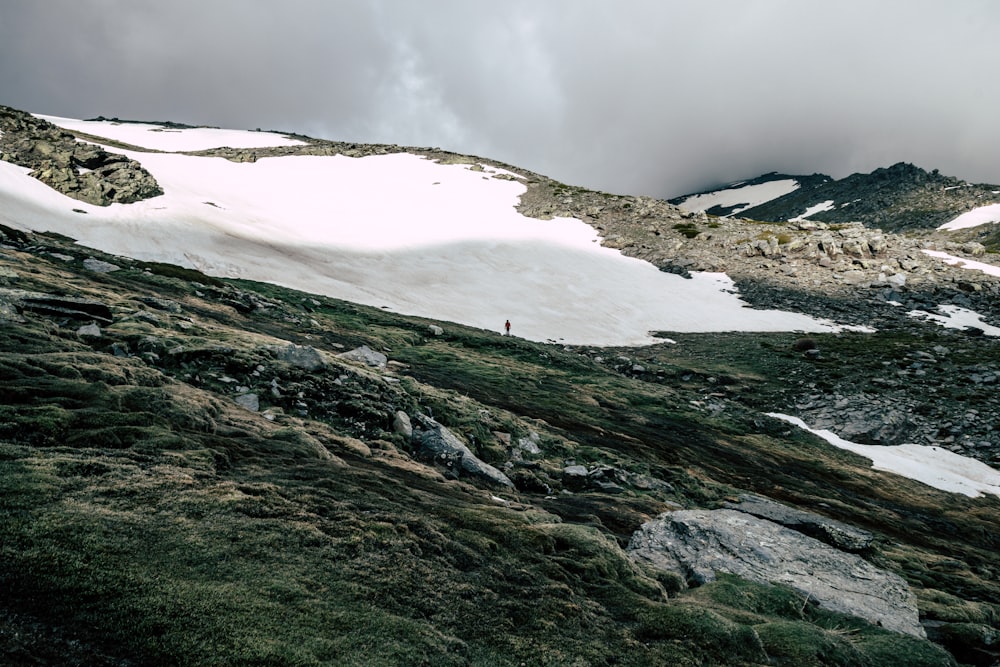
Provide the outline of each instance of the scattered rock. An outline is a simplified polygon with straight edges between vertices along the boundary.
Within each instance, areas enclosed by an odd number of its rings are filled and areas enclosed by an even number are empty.
[[[442,327],[435,325],[429,325],[428,329],[429,329],[430,333],[435,336],[439,336],[443,335],[444,331]]]

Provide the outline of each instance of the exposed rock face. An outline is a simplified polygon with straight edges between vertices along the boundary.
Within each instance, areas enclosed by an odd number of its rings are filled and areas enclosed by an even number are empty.
[[[457,476],[464,472],[495,484],[513,488],[513,483],[505,474],[491,465],[482,461],[451,431],[433,419],[424,415],[418,415],[413,419],[416,423],[412,435],[412,441],[418,456],[443,465]]]
[[[774,522],[820,540],[840,550],[857,553],[866,551],[872,546],[873,535],[868,532],[829,518],[781,504],[765,497],[753,494],[740,494],[740,503],[727,503],[726,507]]]
[[[0,105],[0,159],[31,169],[31,175],[63,194],[94,205],[105,206],[115,203],[131,203],[164,194],[152,175],[137,162],[123,155],[108,152],[97,146],[77,142],[74,135],[30,114]]]
[[[113,321],[111,309],[105,304],[94,300],[70,297],[66,297],[45,293],[13,289],[0,288],[0,298],[20,309],[52,316],[60,316],[73,319],[92,320],[107,324]]]
[[[877,568],[858,556],[837,550],[813,538],[770,521],[729,509],[716,510],[686,510],[665,513],[655,520],[642,525],[632,538],[628,547],[631,557],[659,569],[681,574],[692,586],[714,581],[717,572],[731,573],[755,582],[784,584],[800,591],[825,609],[857,616],[891,630],[924,638],[925,632],[919,622],[916,600],[905,581],[897,575]]]

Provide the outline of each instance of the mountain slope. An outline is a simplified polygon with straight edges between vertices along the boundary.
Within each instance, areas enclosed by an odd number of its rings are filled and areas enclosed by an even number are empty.
[[[991,664],[1000,603],[996,558],[1000,496],[995,493],[1000,446],[993,428],[1000,403],[990,390],[1000,376],[999,338],[913,316],[892,303],[896,297],[930,310],[957,300],[990,316],[998,281],[946,263],[888,234],[881,246],[870,231],[781,226],[688,215],[661,201],[587,191],[481,159],[430,152],[487,187],[525,180],[516,210],[540,223],[557,218],[585,219],[610,247],[678,273],[657,272],[687,290],[684,263],[723,262],[747,296],[878,329],[796,332],[664,332],[674,343],[620,348],[544,344],[474,326],[411,316],[266,283],[203,273],[194,268],[103,253],[59,234],[26,232],[52,216],[81,235],[119,215],[118,237],[148,233],[157,199],[105,207],[74,203],[54,215],[23,170],[9,171],[8,225],[0,225],[0,481],[0,655],[10,664],[483,664],[779,664]],[[859,564],[903,585],[882,622],[863,606],[840,606],[799,583],[652,566],[637,556],[632,540],[658,516],[680,509],[732,513],[803,540],[822,540],[823,558],[789,555],[818,569],[822,560]],[[921,442],[909,464],[932,473],[941,448],[957,454],[964,474],[984,475],[977,495],[884,469],[766,413],[792,414],[870,445]],[[249,168],[280,155],[293,159],[419,151],[264,136],[283,145],[208,150],[201,158]],[[148,133],[162,150],[189,133],[163,125],[139,127],[109,123],[123,142]],[[862,279],[892,262],[907,280],[876,288]],[[202,222],[237,202],[235,188],[224,201],[194,201]],[[269,243],[234,248],[290,256],[289,245]],[[775,238],[747,255],[749,230]],[[702,316],[695,298],[676,306],[687,319]],[[342,242],[361,244],[370,230],[354,226]],[[745,543],[732,550],[738,559],[767,551]],[[865,238],[865,256],[851,256],[847,241]],[[582,279],[573,287],[584,301],[596,286]],[[755,311],[738,307],[727,312],[739,323]],[[585,303],[600,324],[604,304]],[[815,283],[785,273],[815,271]],[[830,264],[809,255],[819,243]],[[434,276],[457,267],[438,260]],[[607,280],[608,272],[593,270],[588,281]],[[438,303],[450,293],[430,285]],[[574,305],[564,298],[552,319]]]
[[[992,570],[998,498],[960,496],[871,470],[868,463],[765,417],[751,407],[800,372],[831,372],[790,350],[796,336],[770,333],[735,346],[692,333],[680,345],[652,348],[617,372],[602,350],[567,350],[440,322],[440,335],[425,321],[265,285],[217,280],[185,270],[94,253],[59,238],[6,232],[2,266],[8,306],[1,331],[3,418],[0,438],[3,611],[3,649],[11,662],[78,659],[89,664],[521,664],[608,664],[756,664],[768,657],[789,665],[813,654],[818,664],[867,664],[891,652],[917,664],[950,664],[935,645],[810,606],[799,594],[728,578],[687,591],[677,578],[645,571],[620,550],[638,525],[671,507],[716,507],[742,490],[760,493],[874,531],[879,545],[869,558],[905,576],[916,589],[924,618],[944,622],[939,638],[993,618],[1000,593]],[[507,470],[517,487],[490,490],[442,460],[425,458],[392,422],[399,411],[431,414],[470,443],[477,456]],[[865,347],[820,336],[821,347],[876,355],[907,340],[896,335],[867,337]],[[947,342],[957,354],[976,355],[960,336],[930,328],[909,341],[917,347]],[[383,370],[334,356],[362,344],[390,355]],[[593,471],[590,484],[575,477],[571,462]],[[249,393],[258,397],[257,413],[240,406]]]
[[[1000,202],[1000,186],[968,183],[905,163],[898,163],[890,167],[877,169],[869,174],[856,173],[838,180],[820,175],[807,177],[770,174],[718,190],[675,198],[670,202],[687,209],[723,216],[737,215],[761,221],[780,222],[802,217],[830,224],[860,222],[869,227],[895,232],[909,230],[935,229],[971,210]],[[741,194],[748,186],[774,182],[794,183],[795,187],[775,190],[737,207],[729,206],[705,207],[716,201],[736,203],[747,196]]]

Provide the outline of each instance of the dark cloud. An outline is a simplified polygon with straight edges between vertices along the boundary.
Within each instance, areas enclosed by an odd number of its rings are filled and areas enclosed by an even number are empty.
[[[434,146],[501,159],[571,183],[612,191],[668,196],[773,170],[795,173],[825,172],[838,177],[904,160],[970,180],[1000,183],[1000,124],[994,122],[1000,98],[994,65],[1000,61],[1000,3],[984,0],[943,3],[936,0],[805,2],[798,0],[628,0],[614,3],[580,0],[482,2],[462,0],[283,0],[4,0],[0,6],[0,102],[40,113],[78,117],[106,116],[295,131],[329,138]]]

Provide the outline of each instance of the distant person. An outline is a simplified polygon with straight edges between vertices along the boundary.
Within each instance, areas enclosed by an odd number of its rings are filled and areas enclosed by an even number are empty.
[[[510,336],[511,323],[508,318],[505,323],[504,327],[505,329],[506,335]]]

